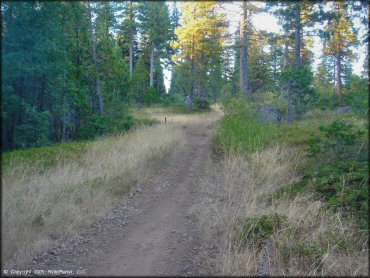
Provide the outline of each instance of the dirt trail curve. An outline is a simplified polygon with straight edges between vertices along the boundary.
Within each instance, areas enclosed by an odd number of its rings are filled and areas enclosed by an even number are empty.
[[[197,182],[201,176],[206,162],[210,154],[210,144],[211,132],[209,128],[210,121],[202,119],[197,123],[188,124],[185,130],[185,147],[171,158],[171,163],[144,183],[136,186],[130,198],[124,198],[120,205],[96,223],[74,241],[63,244],[58,248],[54,249],[33,261],[32,269],[73,270],[74,274],[79,273],[84,273],[89,276],[100,276],[105,275],[114,276],[137,275],[195,275],[204,274],[200,257],[202,237],[197,218],[191,211],[198,194]]]

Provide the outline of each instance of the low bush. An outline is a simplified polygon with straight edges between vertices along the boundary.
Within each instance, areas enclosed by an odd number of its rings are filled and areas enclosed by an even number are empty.
[[[134,124],[134,120],[132,116],[124,114],[115,116],[116,117],[111,117],[107,115],[101,115],[93,114],[78,132],[78,138],[83,140],[88,139],[92,139],[100,136],[105,135],[112,133],[117,133],[126,131],[130,129]]]
[[[211,110],[210,105],[211,105],[209,101],[207,99],[203,98],[201,99],[195,99],[194,102],[194,111],[207,110],[207,111]]]

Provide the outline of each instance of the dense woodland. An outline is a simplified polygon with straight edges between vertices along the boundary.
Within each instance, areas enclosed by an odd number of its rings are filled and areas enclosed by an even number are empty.
[[[368,37],[358,36],[358,29],[354,28],[354,20],[358,19],[363,28],[367,28],[367,1],[349,2],[340,1],[332,2],[268,2],[265,9],[260,8],[248,1],[234,3],[239,9],[242,21],[235,33],[230,33],[224,2],[137,2],[133,1],[117,2],[46,2],[41,1],[21,2],[3,1],[2,6],[2,142],[3,150],[41,146],[53,143],[92,138],[100,135],[130,129],[135,123],[129,112],[129,108],[135,106],[142,107],[158,103],[185,107],[190,112],[196,109],[207,109],[211,103],[226,97],[241,95],[254,100],[267,100],[277,107],[281,115],[280,120],[290,122],[297,119],[311,108],[325,109],[340,106],[348,106],[361,113],[367,113],[367,58],[362,77],[352,73],[352,63],[356,59],[352,48],[368,42]],[[274,14],[283,28],[283,33],[270,33],[256,30],[251,21],[252,16],[264,11]],[[317,70],[313,71],[313,53],[311,49],[313,37],[320,37],[323,47],[321,60]],[[170,69],[172,73],[170,88],[167,93],[164,83],[164,69]]]

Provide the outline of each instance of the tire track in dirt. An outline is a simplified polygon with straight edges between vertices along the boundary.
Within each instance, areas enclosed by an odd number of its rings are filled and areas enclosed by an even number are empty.
[[[172,157],[169,165],[154,175],[144,183],[135,186],[128,197],[124,198],[118,207],[108,213],[83,233],[71,241],[63,244],[36,258],[30,268],[37,269],[72,270],[74,274],[81,273],[90,276],[161,275],[198,275],[203,273],[202,261],[200,257],[202,236],[197,217],[191,210],[199,194],[197,182],[201,178],[206,163],[210,154],[210,144],[211,132],[209,128],[210,121],[203,119],[196,123],[189,124],[185,129],[185,146]]]

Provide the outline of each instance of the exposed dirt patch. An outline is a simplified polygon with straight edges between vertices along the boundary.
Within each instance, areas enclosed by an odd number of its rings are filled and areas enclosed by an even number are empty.
[[[204,173],[205,164],[210,158],[211,121],[208,119],[188,124],[185,130],[186,141],[183,150],[176,153],[171,159],[170,165],[157,173],[144,183],[135,186],[129,195],[123,199],[120,205],[96,222],[82,234],[78,236],[70,242],[66,242],[44,254],[40,254],[29,266],[18,267],[18,269],[59,270],[72,270],[74,274],[81,273],[91,276],[108,275],[112,276],[135,275],[196,275],[205,274],[206,267],[201,259],[208,245],[203,245],[204,241],[198,217],[192,208],[199,200],[199,188],[198,183]]]

